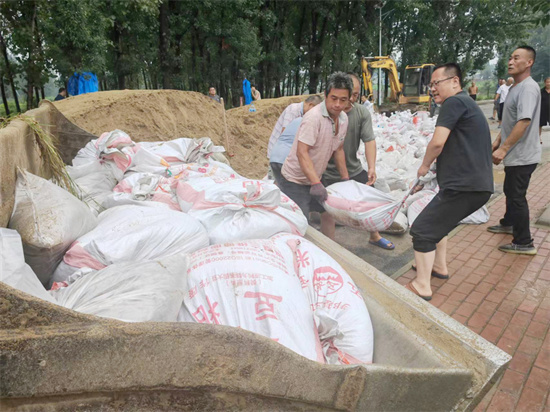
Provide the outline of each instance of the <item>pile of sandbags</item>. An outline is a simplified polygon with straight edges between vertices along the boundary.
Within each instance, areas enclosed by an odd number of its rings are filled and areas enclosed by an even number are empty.
[[[271,183],[243,178],[224,163],[212,159],[221,153],[208,139],[179,139],[169,142],[136,144],[122,131],[112,131],[91,142],[79,152],[68,171],[80,187],[81,200],[46,180],[23,171],[19,171],[15,209],[8,225],[17,231],[5,229],[0,232],[3,271],[0,281],[49,302],[84,313],[129,322],[158,321],[180,321],[219,324],[243,328],[267,337],[312,360],[334,364],[372,363],[373,332],[367,308],[356,286],[342,268],[325,253],[302,238],[307,228],[307,220],[297,205]]]
[[[373,118],[373,128],[377,144],[377,161],[376,166],[377,178],[374,187],[391,196],[396,203],[403,199],[407,194],[417,177],[417,172],[422,163],[428,144],[432,138],[438,116],[429,117],[429,113],[421,111],[413,114],[409,111],[395,112],[389,117],[384,114],[374,113],[371,109],[371,114]],[[400,222],[408,221],[406,226],[410,226],[422,210],[439,190],[434,162],[429,173],[418,181],[424,187],[417,195],[408,199],[400,213],[395,218],[395,227]],[[464,224],[479,224],[487,222],[490,214],[485,206],[460,222]],[[366,170],[367,165],[363,145],[358,149],[358,156]]]

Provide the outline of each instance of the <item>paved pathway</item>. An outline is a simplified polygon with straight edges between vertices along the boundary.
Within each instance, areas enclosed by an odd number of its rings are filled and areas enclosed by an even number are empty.
[[[499,383],[489,392],[478,406],[475,411],[507,411],[550,412],[550,305],[550,229],[532,227],[532,232],[538,252],[538,256],[527,256],[506,254],[497,250],[497,246],[511,241],[511,235],[493,234],[486,231],[487,227],[498,223],[505,210],[505,198],[501,194],[490,205],[491,218],[486,225],[459,226],[449,239],[447,260],[451,277],[448,281],[432,279],[433,297],[431,303],[469,328],[511,355],[513,359]],[[538,167],[533,175],[527,196],[530,207],[532,224],[550,203],[550,162]],[[411,269],[396,280],[404,285],[414,278],[415,273]]]

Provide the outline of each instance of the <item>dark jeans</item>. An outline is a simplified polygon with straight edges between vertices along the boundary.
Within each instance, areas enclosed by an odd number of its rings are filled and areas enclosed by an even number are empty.
[[[498,120],[501,121],[502,121],[503,109],[504,103],[499,103],[498,116]]]
[[[410,232],[413,238],[413,250],[424,253],[430,252],[436,250],[436,245],[456,227],[460,221],[480,208],[491,198],[491,192],[466,192],[444,189],[439,192],[418,216],[411,227]]]
[[[281,179],[282,175],[281,172],[283,165],[284,164],[271,162],[270,164],[273,175],[275,179],[275,182],[278,186],[278,183]]]
[[[531,237],[529,223],[529,210],[526,195],[530,180],[532,174],[536,168],[536,164],[521,166],[509,166],[505,167],[505,171],[504,192],[506,196],[506,212],[503,219],[500,220],[500,224],[504,226],[513,226],[513,243],[520,245],[525,245],[530,244],[533,240]]]

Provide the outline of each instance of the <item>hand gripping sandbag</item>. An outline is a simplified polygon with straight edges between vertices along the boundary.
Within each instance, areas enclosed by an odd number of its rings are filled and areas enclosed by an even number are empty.
[[[254,240],[250,241],[211,246],[191,254],[187,279],[187,288],[179,321],[231,326],[245,329],[269,338],[283,345],[304,357],[324,363],[324,359],[319,342],[312,312],[292,267],[292,256],[289,249],[279,251],[270,240]]]
[[[297,205],[280,191],[278,187],[269,182],[254,180],[219,180],[207,178],[193,179],[186,182],[179,182],[176,191],[181,208],[190,215],[196,217],[206,228],[209,234],[211,244],[215,244],[248,239],[265,239],[279,232],[293,233],[303,235],[307,229],[307,220]]]
[[[325,252],[310,242],[300,237],[286,234],[280,234],[271,238],[281,251],[286,247],[291,250],[294,256],[295,270],[300,280],[302,290],[306,296],[314,312],[321,342],[327,363],[332,364],[347,364],[372,363],[373,357],[373,330],[370,315],[360,292],[351,278],[340,265]]]
[[[87,267],[98,270],[102,269],[111,264],[123,262],[137,262],[160,258],[178,253],[190,253],[209,245],[207,233],[201,223],[189,215],[168,209],[137,206],[119,206],[107,210],[99,215],[99,222],[97,227],[74,242],[63,258],[63,261],[56,270],[53,277],[54,282],[65,281],[74,272],[80,268]]]
[[[22,170],[18,170],[18,176],[16,184],[14,209],[8,227],[17,230],[22,237],[25,260],[44,285],[48,284],[54,271],[66,251],[77,238],[87,233],[97,225],[97,219],[88,206],[65,190],[51,182]]]
[[[21,238],[17,231],[5,228],[0,228],[0,281],[8,285],[21,291],[51,303],[56,303],[55,301],[46,290],[30,267],[25,263]]]
[[[188,258],[184,253],[145,262],[129,262],[113,264],[104,269],[90,273],[81,277],[66,287],[56,284],[59,289],[49,291],[59,305],[83,313],[130,322],[146,322],[150,321],[171,322],[176,321],[183,299]]]
[[[403,204],[409,195],[410,191],[401,199],[397,200],[385,193],[370,186],[352,180],[333,184],[326,188],[329,194],[328,198],[324,204],[325,210],[338,222],[344,225],[371,232],[378,231],[382,231],[388,229],[392,224]]]

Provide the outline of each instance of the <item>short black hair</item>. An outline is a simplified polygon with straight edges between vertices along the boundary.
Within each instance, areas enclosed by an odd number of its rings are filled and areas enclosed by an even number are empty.
[[[458,77],[459,79],[460,85],[462,85],[462,72],[460,67],[457,63],[451,62],[452,63],[447,63],[439,65],[435,67],[434,71],[442,68],[444,69],[444,73],[448,76]]]
[[[209,86],[209,89],[214,88],[215,90],[215,86]]]
[[[536,58],[536,52],[534,48],[528,45],[521,45],[523,46],[519,46],[518,49],[523,49],[528,51],[530,55],[530,56],[533,60],[533,64],[535,62]]]
[[[62,87],[60,89],[59,87],[58,93],[60,93],[67,90],[65,89],[67,88]]]
[[[322,102],[322,98],[318,95],[313,95],[311,96],[310,96],[304,101],[308,103],[313,103],[318,104]]]
[[[326,85],[325,95],[327,96],[333,88],[338,89],[347,89],[350,97],[353,92],[353,83],[350,77],[345,73],[340,71],[334,73],[330,75],[327,81],[327,87]]]

